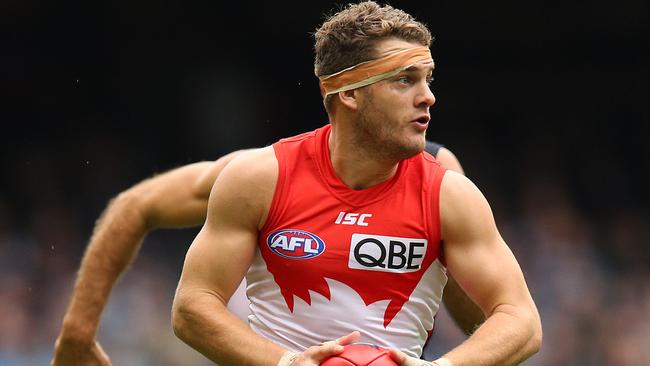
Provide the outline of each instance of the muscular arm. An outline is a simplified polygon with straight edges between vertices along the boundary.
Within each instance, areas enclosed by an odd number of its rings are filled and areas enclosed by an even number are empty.
[[[204,162],[187,165],[156,176],[146,180],[121,193],[111,201],[97,222],[93,233],[81,263],[72,297],[65,315],[62,328],[56,343],[53,365],[81,365],[89,363],[96,359],[101,359],[103,364],[108,364],[108,360],[94,340],[100,317],[112,289],[120,274],[125,271],[128,265],[137,255],[141,243],[148,232],[157,228],[179,227],[197,225],[204,221],[209,193],[215,178],[227,163],[241,152],[234,152],[214,162]]]
[[[206,222],[188,250],[172,308],[172,323],[175,334],[186,343],[220,365],[239,365],[275,366],[282,357],[286,361],[287,350],[258,335],[227,309],[226,305],[248,269],[256,252],[258,232],[264,224],[272,199],[278,174],[277,160],[271,146],[244,155],[230,163],[216,181],[210,196]],[[311,347],[296,356],[293,362],[284,362],[293,366],[315,366],[326,357],[342,352],[342,345],[352,342],[361,335],[357,332],[353,332],[334,341]]]
[[[499,234],[489,205],[478,189],[464,176],[449,171],[443,180],[440,199],[441,221],[448,270],[473,301],[478,305],[487,316],[487,320],[476,330],[468,340],[445,355],[455,366],[474,365],[516,365],[537,351],[541,345],[541,322],[535,305],[528,290],[521,270],[514,256]]]
[[[243,156],[230,163],[215,182],[209,203],[207,220],[188,251],[174,300],[172,314],[174,332],[178,337],[210,359],[224,365],[275,365],[285,350],[256,334],[246,325],[227,310],[226,305],[253,259],[257,242],[257,233],[262,224],[272,198],[277,176],[277,163],[272,149],[266,148]]]
[[[458,284],[451,274],[443,292],[443,301],[452,318],[461,330],[467,335],[472,334],[477,327],[485,321],[485,316],[481,310],[467,295]],[[464,175],[464,170],[455,155],[449,150],[443,147],[438,152],[436,159],[446,168]]]

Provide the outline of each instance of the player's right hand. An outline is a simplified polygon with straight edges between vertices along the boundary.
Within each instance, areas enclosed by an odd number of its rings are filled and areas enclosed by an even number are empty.
[[[62,338],[60,335],[55,344],[54,356],[51,363],[51,366],[112,366],[109,358],[97,341],[83,342]]]
[[[360,334],[357,330],[335,340],[322,343],[321,345],[309,347],[308,349],[301,353],[291,362],[286,366],[318,366],[324,360],[329,357],[339,354],[344,350],[343,346],[352,343],[360,337]]]

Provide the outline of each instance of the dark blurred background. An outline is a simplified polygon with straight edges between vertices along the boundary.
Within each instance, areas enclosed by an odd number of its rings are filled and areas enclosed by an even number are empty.
[[[61,1],[44,3],[27,0],[4,0],[0,5],[0,136],[0,365],[47,365],[77,269],[95,221],[111,197],[152,174],[194,161],[212,160],[234,149],[263,146],[283,137],[318,128],[327,122],[313,72],[311,32],[342,2],[308,1],[292,4],[281,2],[151,1]],[[544,322],[545,338],[543,350],[524,365],[643,365],[650,361],[650,196],[650,3],[644,0],[596,1],[563,2],[391,1],[428,25],[436,38],[432,50],[437,67],[432,88],[437,98],[427,136],[455,151],[470,177],[490,200],[500,230],[520,261]],[[207,362],[172,336],[169,308],[186,249],[197,229],[159,231],[150,235],[131,271],[119,282],[104,316],[99,338],[116,365],[203,365]],[[433,353],[441,353],[463,340],[443,310],[436,327]]]

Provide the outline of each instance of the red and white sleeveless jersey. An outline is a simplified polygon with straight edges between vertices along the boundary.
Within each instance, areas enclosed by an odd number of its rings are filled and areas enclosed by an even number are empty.
[[[425,342],[430,334],[447,279],[445,268],[439,259],[440,247],[440,226],[438,202],[440,185],[445,169],[429,154],[424,152],[401,162],[394,176],[387,181],[363,190],[351,190],[337,176],[331,163],[328,142],[331,125],[311,132],[281,140],[273,145],[279,165],[279,174],[275,193],[266,223],[259,234],[258,251],[247,276],[247,294],[251,302],[249,323],[257,333],[289,349],[299,351],[357,330],[363,335],[359,341],[399,349],[418,358]]]

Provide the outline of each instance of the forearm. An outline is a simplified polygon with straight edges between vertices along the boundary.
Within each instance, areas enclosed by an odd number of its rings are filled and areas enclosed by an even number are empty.
[[[214,294],[203,290],[185,290],[179,289],[174,301],[172,319],[174,331],[176,336],[211,360],[222,366],[235,365],[275,366],[282,355],[286,350],[259,336],[233,314],[228,311],[223,301]]]
[[[449,276],[448,282],[444,290],[443,301],[448,311],[455,322],[466,335],[471,335],[486,319],[484,314],[480,308],[472,301],[460,287],[453,277]]]
[[[94,339],[102,312],[108,299],[112,288],[118,278],[138,252],[141,243],[147,231],[147,226],[145,220],[132,201],[134,197],[127,193],[119,196],[113,200],[97,223],[81,263],[71,300],[64,318],[62,333],[64,337],[89,340]]]
[[[492,314],[474,333],[468,340],[443,356],[452,360],[454,366],[505,366],[518,364],[538,351],[541,345],[541,329],[535,312],[531,313],[506,304],[498,307]]]

